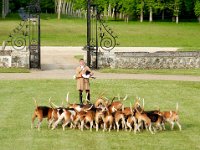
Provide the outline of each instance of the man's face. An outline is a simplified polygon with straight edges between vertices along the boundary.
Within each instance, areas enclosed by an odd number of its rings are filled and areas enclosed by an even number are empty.
[[[79,64],[80,62],[80,66],[84,66],[85,64],[86,63],[82,60],[80,60]]]

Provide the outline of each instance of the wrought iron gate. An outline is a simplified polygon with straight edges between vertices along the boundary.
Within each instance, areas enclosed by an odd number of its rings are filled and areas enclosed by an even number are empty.
[[[40,34],[40,0],[31,0],[30,4],[24,9],[19,9],[19,13],[22,19],[18,27],[15,28],[9,36],[8,40],[7,40],[5,46],[7,43],[11,43],[12,48],[16,50],[28,50],[30,54],[29,62],[30,66],[30,68],[36,68],[40,69],[41,67],[41,63]],[[87,52],[87,65],[94,68],[98,68],[98,58],[99,46],[100,46],[102,50],[109,51],[111,51],[117,44],[116,40],[117,36],[114,35],[112,29],[108,27],[103,20],[100,15],[97,5],[93,4],[93,0],[87,0],[88,3],[87,8],[87,44],[86,48]]]
[[[87,49],[87,65],[93,68],[98,69],[98,60],[99,46],[102,50],[106,51],[110,51],[109,52],[118,44],[116,40],[118,37],[114,35],[114,33],[111,28],[106,25],[104,20],[102,18],[98,9],[98,6],[94,4],[92,0],[87,0],[87,42],[86,51]]]
[[[10,33],[8,38],[4,43],[4,50],[6,46],[9,45],[11,46],[11,50],[24,51],[29,51],[29,66],[30,68],[34,68],[41,69],[40,50],[40,0],[31,0],[31,1],[27,7],[25,8],[20,8],[19,10],[19,14],[21,18],[21,21],[17,27]]]
[[[32,0],[32,1],[28,7],[29,17],[29,43],[30,59],[30,68],[36,68],[41,69],[41,57],[40,40],[40,7],[40,0]]]

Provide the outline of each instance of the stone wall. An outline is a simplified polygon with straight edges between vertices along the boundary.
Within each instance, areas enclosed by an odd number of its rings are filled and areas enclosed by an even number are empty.
[[[187,68],[200,68],[200,52],[169,52],[163,51],[165,52],[157,52],[153,53],[145,52],[125,52],[103,53],[99,53],[99,57],[98,61],[100,69],[101,68],[105,67],[116,68],[123,68],[144,69],[164,69]]]
[[[28,51],[24,51],[10,50],[0,50],[0,67],[18,67],[29,68],[29,53]]]
[[[0,51],[0,67],[11,67],[12,66],[12,62],[11,51]]]

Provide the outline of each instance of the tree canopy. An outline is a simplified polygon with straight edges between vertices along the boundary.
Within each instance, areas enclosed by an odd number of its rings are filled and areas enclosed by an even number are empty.
[[[166,19],[178,22],[179,18],[183,20],[193,20],[200,17],[200,0],[91,0],[92,4],[98,5],[98,12],[102,15],[108,18],[120,19],[124,19],[125,21],[132,20],[140,20],[141,22],[144,20],[149,20],[150,22],[156,20],[162,20]],[[87,0],[40,0],[41,4],[41,9],[43,13],[55,13],[69,15],[77,17],[86,17]],[[27,0],[9,0],[9,8],[11,12],[16,12],[21,7],[25,7],[27,4]],[[2,5],[2,0],[0,4]]]

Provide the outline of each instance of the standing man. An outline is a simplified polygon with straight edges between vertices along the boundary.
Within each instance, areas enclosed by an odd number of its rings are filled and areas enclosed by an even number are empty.
[[[83,59],[80,59],[79,62],[80,65],[76,68],[76,75],[77,85],[77,89],[79,92],[79,96],[80,104],[83,104],[82,99],[82,92],[85,91],[86,91],[87,96],[87,100],[90,100],[90,86],[89,79],[93,74],[93,73],[89,67],[85,65],[85,63]]]

